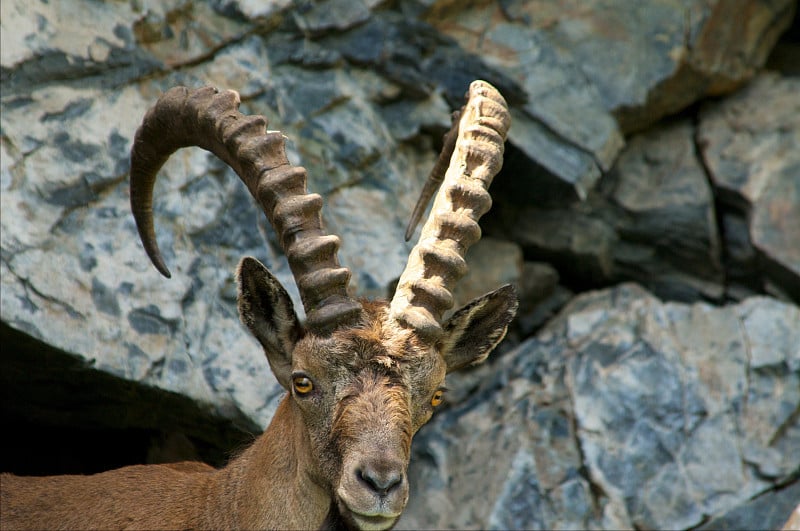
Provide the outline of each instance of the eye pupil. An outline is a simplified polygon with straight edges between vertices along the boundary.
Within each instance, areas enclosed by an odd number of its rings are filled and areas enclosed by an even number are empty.
[[[313,390],[313,384],[311,380],[307,377],[303,376],[299,376],[292,379],[295,391],[300,394],[306,394]]]
[[[431,399],[431,403],[434,407],[439,405],[442,403],[444,394],[443,390],[439,390],[434,393],[434,394]]]

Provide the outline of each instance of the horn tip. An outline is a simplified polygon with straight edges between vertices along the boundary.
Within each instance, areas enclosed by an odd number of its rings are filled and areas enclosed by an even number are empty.
[[[160,252],[157,248],[153,250],[149,248],[145,248],[146,251],[152,263],[159,273],[166,278],[171,278],[171,273],[166,265]]]
[[[165,278],[170,279],[172,275],[170,271],[164,263],[163,261],[159,260],[158,262],[154,262],[154,264],[156,268]]]
[[[413,222],[409,222],[404,235],[404,238],[406,242],[410,241],[411,238],[416,227],[417,226]]]

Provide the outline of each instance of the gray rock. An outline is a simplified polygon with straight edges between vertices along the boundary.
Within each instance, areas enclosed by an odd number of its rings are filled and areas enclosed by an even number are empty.
[[[697,529],[701,531],[707,531],[716,530],[720,531],[748,529],[769,529],[776,530],[781,529],[800,499],[800,482],[795,482],[787,487],[776,491],[770,491],[732,510],[725,514],[710,520]]]
[[[225,14],[231,14],[241,16],[255,21],[262,22],[283,13],[293,5],[292,0],[270,0],[265,2],[260,0],[212,0],[211,3],[218,12]]]
[[[532,206],[506,204],[502,211],[492,214],[488,224],[490,233],[506,235],[511,239],[519,243],[527,253],[541,260],[547,260],[556,265],[561,276],[585,284],[609,282],[614,274],[614,257],[613,252],[619,237],[611,226],[590,212],[582,212],[579,207],[574,210],[558,209],[542,209]]]
[[[184,394],[221,411],[231,407],[265,423],[275,405],[275,390],[263,394],[264,385],[278,387],[265,365],[259,346],[240,329],[233,300],[220,297],[221,287],[230,282],[239,255],[253,247],[252,235],[259,217],[249,200],[231,209],[252,225],[249,233],[219,229],[222,238],[206,239],[218,223],[232,222],[221,214],[235,204],[241,184],[232,179],[208,180],[207,187],[197,187],[196,176],[211,173],[221,177],[218,164],[209,164],[210,157],[200,151],[189,151],[167,163],[157,188],[156,218],[159,228],[169,227],[159,238],[175,276],[169,282],[159,277],[144,258],[129,210],[126,178],[129,141],[143,110],[150,104],[132,87],[112,94],[92,89],[79,90],[55,86],[33,91],[27,103],[5,108],[2,117],[6,152],[2,194],[2,320],[61,350],[84,357],[97,367],[120,377]],[[270,263],[264,255],[262,238],[256,238],[258,251],[248,250]],[[242,354],[238,357],[219,356],[233,347]],[[201,286],[211,290],[199,297]],[[193,241],[202,252],[198,256]]]
[[[135,4],[138,17],[131,17],[121,23],[130,28],[136,46],[158,60],[168,69],[192,65],[202,62],[227,46],[236,43],[253,30],[253,26],[236,17],[225,16],[214,9],[211,2],[196,3],[179,0],[165,0],[161,2],[149,3],[145,7]],[[274,7],[281,8],[279,3]],[[265,12],[271,11],[268,7]]]
[[[565,181],[579,198],[583,198],[604,171],[608,170],[624,144],[620,133],[643,129],[664,116],[679,111],[705,95],[728,92],[752,77],[765,60],[768,52],[789,24],[797,4],[791,0],[785,0],[767,5],[756,1],[696,3],[638,2],[635,7],[624,1],[617,5],[600,2],[542,4],[518,1],[461,4],[443,1],[426,3],[422,18],[522,85],[530,99],[524,108],[526,116],[518,123],[531,122],[512,130],[510,140],[548,171],[549,177]],[[546,134],[552,136],[557,148],[543,149]],[[587,164],[566,163],[588,157]]]
[[[345,30],[362,23],[370,18],[370,7],[360,0],[325,0],[321,2],[299,2],[295,4],[292,14],[299,28],[305,33],[312,35],[320,34],[334,30]]]
[[[588,83],[580,65],[561,53],[554,42],[541,27],[522,14],[506,17],[499,12],[519,8],[515,3],[460,6],[438,3],[430,7],[423,18],[445,33],[453,37],[466,49],[485,58],[487,62],[516,81],[526,91],[527,101],[522,110],[513,116],[515,125],[510,132],[510,141],[548,171],[548,175],[567,184],[576,198],[585,198],[603,171],[608,170],[624,143],[615,121],[602,105],[601,98],[594,85]]]
[[[453,293],[455,302],[454,309],[465,305],[475,298],[506,284],[520,285],[523,268],[523,258],[521,249],[516,243],[490,238],[483,238],[469,249],[466,259],[469,265],[469,269],[467,273],[459,282]]]
[[[548,321],[573,297],[573,293],[559,283],[559,275],[556,269],[549,264],[542,262],[523,262],[520,280],[516,284],[520,299],[520,304],[514,324],[519,328],[521,337],[527,337],[531,335]]]
[[[627,280],[636,280],[661,297],[674,300],[690,301],[699,299],[722,300],[726,294],[727,275],[746,289],[741,296],[765,291],[748,283],[758,275],[759,262],[742,219],[727,211],[718,217],[715,195],[703,160],[698,157],[695,139],[696,129],[688,119],[668,121],[662,127],[632,136],[613,168],[604,177],[586,202],[546,202],[551,192],[523,183],[498,183],[497,196],[503,203],[503,210],[488,214],[487,232],[508,237],[521,244],[528,256],[556,264],[562,278],[571,286],[594,286]],[[717,228],[720,216],[728,238],[724,243]],[[782,234],[795,232],[776,227],[773,231],[776,238],[788,238]],[[792,205],[793,195],[787,192],[781,200]],[[777,274],[775,284],[792,286]],[[792,178],[779,180],[791,189]],[[725,256],[737,256],[737,260],[723,262]],[[793,246],[779,252],[791,254]],[[785,216],[791,224],[792,213]],[[536,201],[542,195],[544,202]]]
[[[13,93],[27,94],[31,87],[55,83],[69,84],[70,80],[81,77],[90,79],[97,75],[106,76],[111,83],[123,84],[137,77],[146,75],[158,69],[160,64],[138,46],[130,24],[138,15],[130,4],[121,5],[107,4],[96,5],[85,2],[70,4],[61,2],[31,4],[22,0],[4,1],[2,22],[3,44],[0,54],[0,78],[3,84],[3,97],[7,98]],[[86,31],[86,20],[94,21],[93,31]]]
[[[662,303],[636,285],[628,285],[578,296],[541,332],[498,360],[496,373],[488,378],[475,394],[438,415],[416,438],[410,474],[413,495],[399,528],[414,529],[692,528],[711,516],[721,516],[790,480],[800,463],[796,449],[800,443],[800,428],[796,414],[800,399],[800,309],[765,297],[752,298],[734,306],[716,308],[705,304]],[[789,514],[763,512],[765,527],[777,527]]]
[[[774,74],[763,74],[743,90],[725,101],[704,106],[701,115],[698,136],[703,158],[713,183],[719,190],[720,198],[732,212],[749,218],[747,240],[733,231],[731,239],[740,243],[733,249],[745,248],[731,257],[735,266],[751,270],[749,247],[756,251],[755,266],[761,268],[766,279],[782,287],[786,294],[796,301],[800,301],[800,229],[800,159],[800,82],[795,78],[782,78]]]
[[[697,278],[693,285],[685,281],[685,290],[698,290],[702,296],[718,300],[722,294],[721,244],[717,229],[714,198],[702,165],[695,152],[692,125],[686,120],[666,124],[660,128],[637,136],[632,139],[605,184],[608,197],[613,204],[621,208],[623,214],[615,217],[615,228],[623,243],[616,249],[615,263],[618,276],[639,279],[657,293],[666,294],[667,289],[660,287],[676,283],[676,270]],[[686,294],[679,298],[692,301],[698,294]]]

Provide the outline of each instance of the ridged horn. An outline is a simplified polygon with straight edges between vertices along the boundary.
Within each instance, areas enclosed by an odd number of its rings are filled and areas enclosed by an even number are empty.
[[[453,304],[452,291],[456,283],[466,272],[467,268],[464,257],[468,248],[480,239],[481,233],[477,220],[491,208],[491,198],[487,190],[502,165],[505,139],[510,125],[510,115],[505,100],[495,88],[485,81],[473,81],[470,86],[457,128],[457,137],[443,182],[437,194],[430,214],[422,229],[418,242],[412,250],[390,305],[391,316],[402,325],[414,329],[424,339],[434,341],[442,335],[441,321],[443,315]]]
[[[236,91],[219,91],[211,86],[189,91],[186,87],[175,87],[164,93],[147,113],[135,135],[131,153],[130,190],[132,211],[146,252],[157,269],[166,276],[170,275],[157,244],[153,219],[153,191],[158,171],[173,152],[182,147],[197,146],[212,152],[236,172],[259,204],[276,232],[293,274],[306,312],[307,324],[316,333],[327,334],[342,325],[355,323],[361,316],[361,305],[347,294],[351,274],[349,270],[340,266],[337,256],[340,241],[337,236],[326,234],[322,226],[321,212],[322,200],[318,194],[307,194],[305,168],[291,166],[285,154],[283,134],[266,130],[267,120],[262,116],[247,116],[238,111],[240,97]]]

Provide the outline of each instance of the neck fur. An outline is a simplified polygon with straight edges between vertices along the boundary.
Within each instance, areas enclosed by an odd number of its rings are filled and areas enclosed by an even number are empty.
[[[333,502],[328,492],[310,478],[310,442],[299,410],[288,394],[280,404],[268,428],[252,445],[220,473],[225,475],[222,497],[229,497],[228,510],[233,519],[234,526],[238,528],[254,529],[258,528],[299,529],[321,528],[326,522]]]

